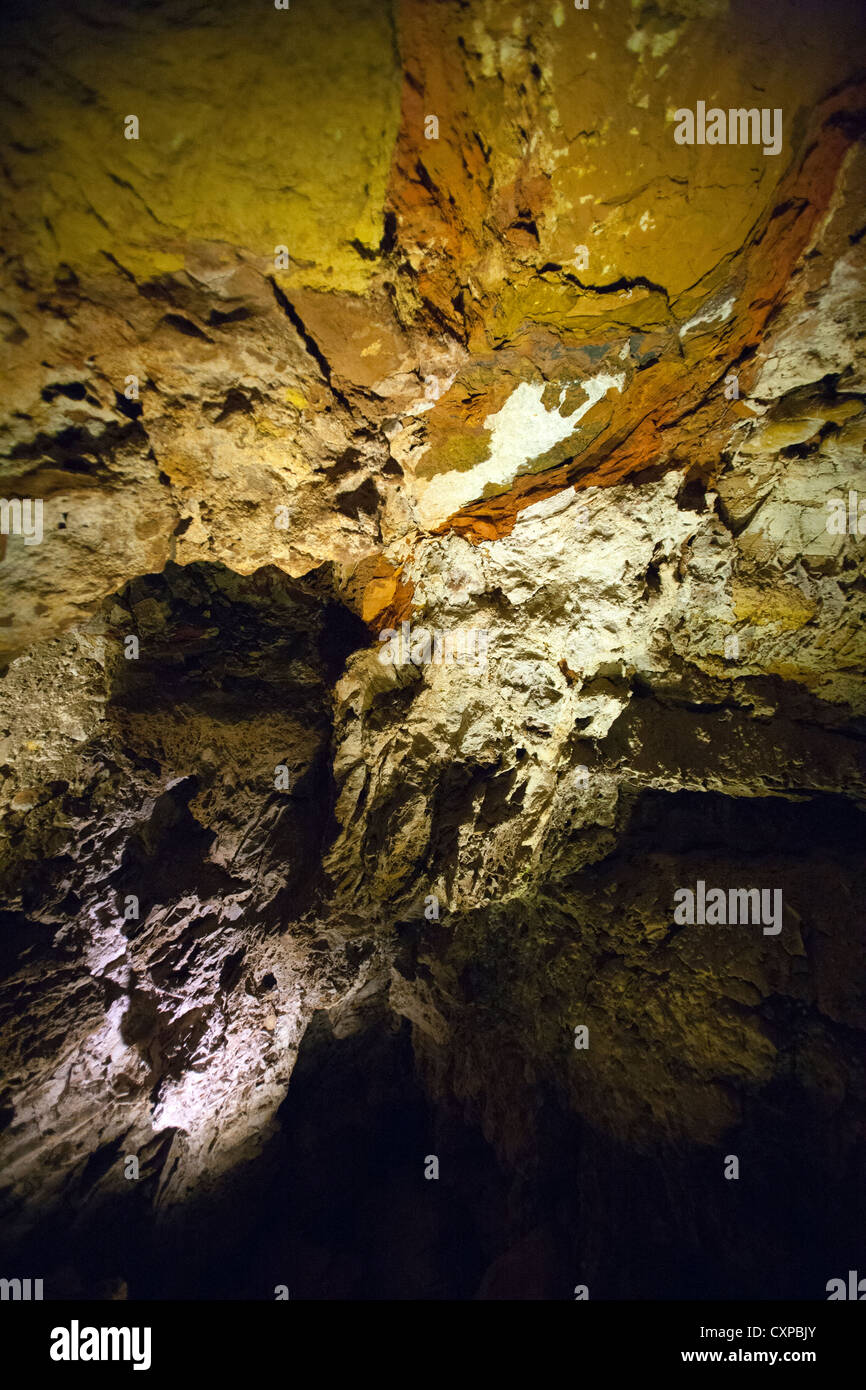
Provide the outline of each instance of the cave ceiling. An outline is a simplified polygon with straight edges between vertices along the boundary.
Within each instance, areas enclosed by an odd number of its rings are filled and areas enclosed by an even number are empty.
[[[657,1175],[709,1164],[742,1150],[758,1172],[750,1201],[762,1212],[799,1133],[810,1180],[832,1188],[820,1249],[841,1260],[863,1152],[866,421],[863,33],[859,6],[707,0],[544,2],[529,0],[295,0],[291,3],[6,5],[0,61],[2,419],[0,574],[1,1178],[9,1238],[25,1243],[47,1222],[73,1244],[67,1219],[132,1202],[123,1157],[140,1156],[136,1221],[165,1221],[233,1192],[242,1212],[286,1133],[325,1124],[322,1088],[353,1117],[362,1076],[383,1116],[408,1076],[439,1137],[469,1191],[476,1135],[500,1181],[550,1194],[569,1143],[584,1197],[534,1199],[481,1228],[463,1296],[565,1296],[555,1271],[626,1297],[648,1297],[646,1277],[591,1235],[594,1201],[615,1249],[631,1238],[617,1195],[624,1176],[649,1205],[671,1203],[672,1240],[714,1249],[728,1289],[808,1291],[814,1275],[785,1216],[747,1259],[726,1244],[716,1179],[683,1207]],[[674,895],[696,883],[780,892],[780,916],[740,926],[677,922]],[[365,1296],[311,1239],[298,1254],[315,1296]],[[706,113],[755,109],[755,140],[707,140]],[[123,1285],[132,1267],[108,1258],[95,1274],[55,1273],[72,1290]],[[420,1298],[445,1294],[403,1250]],[[683,111],[696,113],[694,143],[682,142]]]

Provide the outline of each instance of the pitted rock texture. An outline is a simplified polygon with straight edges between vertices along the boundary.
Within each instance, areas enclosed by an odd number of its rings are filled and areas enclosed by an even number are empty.
[[[38,1261],[53,1295],[272,1297],[275,1284],[313,1298],[569,1298],[580,1282],[596,1297],[824,1297],[825,1281],[863,1260],[864,827],[866,464],[863,85],[857,6],[666,1],[658,6],[467,0],[166,6],[11,6],[3,45],[2,497],[42,503],[43,538],[0,534],[0,867],[0,1110],[5,1259]],[[782,110],[782,148],[676,144],[673,113],[697,104]],[[695,884],[782,892],[781,930],[676,922],[675,893]],[[721,1177],[730,1153],[743,1164],[738,1185]],[[439,1185],[423,1178],[429,1154],[441,1160]]]

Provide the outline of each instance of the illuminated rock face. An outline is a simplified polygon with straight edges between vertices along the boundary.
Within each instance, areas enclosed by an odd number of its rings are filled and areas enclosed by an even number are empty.
[[[569,1297],[580,1282],[595,1296],[822,1296],[826,1279],[856,1263],[863,1059],[864,548],[866,543],[862,86],[857,84],[858,7],[670,3],[659,6],[341,0],[309,7],[94,4],[10,18],[4,48],[4,370],[0,742],[3,865],[0,1138],[6,1240],[63,1291],[271,1295],[278,1284],[312,1297]],[[781,924],[676,920],[677,893],[781,892]],[[745,117],[725,123],[744,142],[698,143],[708,112],[781,111],[779,153],[767,153]],[[734,1216],[726,1156],[742,1162]],[[126,1233],[108,1250],[93,1234],[107,1225]],[[812,1191],[829,1194],[820,1219],[808,1216]]]

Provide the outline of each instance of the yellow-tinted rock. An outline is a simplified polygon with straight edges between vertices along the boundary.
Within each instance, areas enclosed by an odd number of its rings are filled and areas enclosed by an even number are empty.
[[[129,11],[104,2],[84,44],[77,15],[65,6],[46,6],[25,16],[28,59],[17,56],[15,25],[8,30],[2,80],[11,99],[4,111],[6,157],[16,193],[14,207],[8,208],[13,238],[36,274],[66,263],[79,274],[107,268],[109,255],[140,279],[183,270],[190,241],[197,239],[242,248],[273,272],[275,247],[286,246],[291,268],[279,274],[282,282],[358,291],[367,284],[382,234],[384,192],[398,115],[399,81],[387,9],[373,0],[332,0],[278,12],[272,4],[243,1],[202,12],[193,4],[174,5],[169,26],[161,12],[139,7]],[[125,139],[124,120],[131,113],[139,118],[139,139]],[[62,55],[63,77],[59,79],[51,55]]]
[[[735,580],[733,586],[734,609],[738,621],[745,621],[760,625],[777,625],[787,630],[795,630],[801,627],[815,615],[817,606],[792,585],[752,586]]]

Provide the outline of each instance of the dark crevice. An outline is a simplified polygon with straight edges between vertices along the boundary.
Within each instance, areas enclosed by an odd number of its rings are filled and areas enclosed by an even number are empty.
[[[306,328],[299,314],[271,275],[268,279],[276,301],[297,332],[310,356],[316,363],[336,400],[347,410],[351,408],[346,397],[335,385],[332,379],[330,365],[315,340]]]

